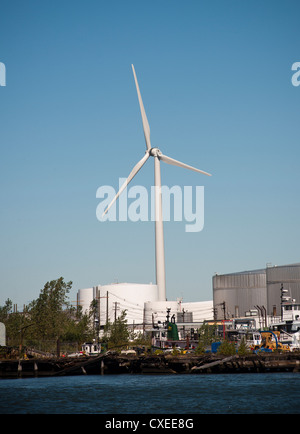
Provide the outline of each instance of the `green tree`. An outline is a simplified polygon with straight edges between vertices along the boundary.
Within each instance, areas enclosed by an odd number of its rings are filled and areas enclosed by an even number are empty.
[[[24,312],[12,312],[12,308],[13,302],[9,299],[7,299],[4,306],[0,306],[0,322],[4,322],[6,329],[7,346],[17,346],[22,344],[23,338],[25,333],[31,322],[30,318],[27,314],[27,309],[24,310]]]
[[[0,322],[1,322],[5,323],[8,319],[12,309],[13,302],[12,304],[12,302],[9,298],[5,301],[5,305],[4,306],[0,306]]]
[[[72,315],[75,311],[75,308],[72,309],[67,299],[67,295],[71,288],[73,282],[64,282],[64,280],[61,276],[60,278],[46,283],[41,291],[37,300],[33,301],[30,305],[30,313],[31,319],[34,324],[33,331],[38,339],[49,340],[55,340],[58,342],[67,328]]]
[[[151,348],[151,335],[150,333],[146,333],[144,334],[140,331],[136,333],[132,331],[129,331],[129,339],[133,344],[133,345],[146,347]]]
[[[226,338],[221,344],[218,349],[217,352],[220,354],[224,355],[228,355],[228,356],[236,354],[236,350],[235,345],[234,343],[229,341]]]
[[[19,346],[23,345],[50,352],[55,352],[55,343],[74,343],[75,347],[72,351],[85,341],[91,340],[95,335],[94,321],[96,312],[95,306],[91,306],[89,313],[82,313],[82,306],[72,307],[68,300],[68,296],[73,282],[66,282],[61,278],[47,282],[42,289],[38,298],[30,303],[22,312],[12,312],[13,302],[9,299],[6,301],[4,306],[0,306],[0,322],[4,323],[6,327],[7,346]]]
[[[219,337],[217,335],[217,325],[215,324],[212,325],[204,323],[201,326],[198,330],[198,345],[195,351],[197,355],[198,354],[202,354],[205,353],[206,349],[214,342],[219,341]]]
[[[112,323],[109,322],[104,329],[105,335],[103,340],[107,340],[110,348],[116,347],[120,347],[126,345],[129,341],[130,333],[128,329],[126,315],[126,310],[123,310],[118,318]]]
[[[92,325],[91,327],[90,315],[86,313],[82,314],[82,307],[78,306],[75,317],[73,309],[69,314],[69,319],[67,323],[62,336],[61,335],[61,340],[66,342],[70,342],[74,341],[80,343],[91,340],[94,336],[94,331]]]
[[[245,355],[251,353],[251,352],[248,346],[247,345],[245,337],[243,337],[238,348],[238,354],[241,355]]]

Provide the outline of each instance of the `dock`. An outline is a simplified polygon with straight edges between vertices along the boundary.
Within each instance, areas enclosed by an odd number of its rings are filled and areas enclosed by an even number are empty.
[[[271,353],[251,354],[243,356],[235,355],[230,357],[215,354],[195,355],[191,354],[175,356],[171,355],[127,355],[109,354],[105,353],[98,356],[94,356],[78,358],[38,358],[14,360],[0,360],[0,379],[11,378],[50,377],[85,375],[135,374],[191,374],[195,375],[229,373],[237,373],[300,372],[300,352],[295,353]]]

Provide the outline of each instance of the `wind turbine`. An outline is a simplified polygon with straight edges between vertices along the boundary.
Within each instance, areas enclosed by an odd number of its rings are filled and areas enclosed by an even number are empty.
[[[151,147],[150,136],[150,129],[143,103],[136,75],[134,67],[132,64],[133,73],[139,102],[142,119],[144,133],[146,144],[146,149],[145,154],[141,160],[136,164],[127,178],[114,198],[105,210],[102,216],[104,216],[130,182],[146,162],[150,156],[154,157],[155,204],[155,242],[156,264],[156,283],[158,287],[158,297],[159,301],[166,301],[166,295],[165,269],[164,246],[163,225],[162,210],[161,187],[161,180],[160,161],[173,165],[191,170],[210,176],[210,174],[169,157],[165,155],[156,147]]]

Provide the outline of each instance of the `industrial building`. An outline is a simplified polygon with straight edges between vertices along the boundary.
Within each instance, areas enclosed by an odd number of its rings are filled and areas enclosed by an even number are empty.
[[[134,331],[142,331],[153,328],[153,324],[163,323],[166,319],[168,309],[171,318],[174,315],[175,320],[178,325],[179,329],[187,329],[194,328],[201,325],[204,321],[213,319],[213,301],[191,302],[183,302],[182,298],[175,301],[159,301],[157,285],[153,284],[123,283],[115,283],[106,285],[98,285],[91,288],[80,289],[77,294],[77,304],[83,307],[83,311],[88,311],[93,300],[97,300],[97,319],[101,331],[107,322],[112,322],[120,315],[122,311],[126,310],[126,317],[128,326]]]
[[[174,301],[159,301],[158,288],[156,284],[118,283],[96,286],[79,290],[77,294],[77,302],[85,312],[89,310],[92,301],[97,300],[96,319],[101,334],[106,324],[118,318],[122,311],[126,310],[127,324],[132,331],[141,332],[152,329],[154,325],[161,324],[166,320],[167,310],[174,319],[182,336],[187,332],[200,327],[203,322],[208,322],[247,318],[254,322],[256,328],[269,326],[279,321],[282,315],[284,296],[300,303],[300,263],[280,266],[266,266],[266,268],[213,276],[213,301],[185,302],[180,298]]]
[[[213,276],[213,302],[215,319],[227,319],[254,316],[261,317],[265,316],[266,320],[269,324],[279,319],[281,315],[283,292],[293,300],[300,302],[300,263],[280,266],[272,266],[268,265],[263,269],[232,273],[221,275],[217,274]]]
[[[256,306],[267,306],[266,269],[259,269],[261,270],[256,270],[232,273],[223,275],[217,274],[213,276],[213,301],[215,316],[218,319],[222,319],[237,318],[241,316],[247,316],[247,313],[252,310],[257,310]]]

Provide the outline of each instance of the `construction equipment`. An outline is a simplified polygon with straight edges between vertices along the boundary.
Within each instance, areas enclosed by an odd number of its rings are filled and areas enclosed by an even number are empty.
[[[262,339],[260,346],[259,345],[259,350],[263,350],[280,351],[286,352],[290,351],[290,350],[289,346],[281,343],[279,339],[280,339],[280,332],[278,331],[273,331],[267,330],[269,331],[262,331],[260,332]]]

